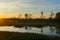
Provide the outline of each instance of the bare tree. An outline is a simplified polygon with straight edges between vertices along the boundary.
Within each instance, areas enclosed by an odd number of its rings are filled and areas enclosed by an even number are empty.
[[[55,13],[51,12],[50,17],[50,19],[53,19],[54,14]]]
[[[29,15],[30,20],[32,15],[30,14],[29,14]]]
[[[41,11],[41,19],[43,19],[43,11]]]
[[[22,14],[19,14],[19,18],[21,18]]]

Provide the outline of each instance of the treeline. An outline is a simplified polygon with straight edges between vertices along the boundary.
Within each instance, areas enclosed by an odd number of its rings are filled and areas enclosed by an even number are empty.
[[[0,21],[0,26],[13,26],[18,27],[22,27],[27,25],[28,26],[32,26],[30,27],[34,26],[32,27],[38,27],[49,26],[47,25],[51,26],[55,26],[60,27],[60,12],[57,12],[55,16],[55,17],[54,19],[52,13],[51,16],[49,19],[44,19],[43,16],[43,12],[41,12],[41,16],[42,14],[41,19],[37,18],[39,19],[33,19],[29,17],[28,18],[28,14],[25,14],[25,19],[15,18],[5,18],[1,20]],[[31,16],[31,15],[30,14],[30,16]]]
[[[48,19],[60,19],[60,12],[57,12],[56,14],[52,12],[51,13]],[[32,16],[34,15],[26,13],[25,16],[24,14],[25,19],[33,19]],[[42,10],[38,19],[46,19],[43,11]],[[20,20],[22,16],[22,15],[21,13],[19,16]],[[36,17],[36,19],[37,19],[37,18]]]

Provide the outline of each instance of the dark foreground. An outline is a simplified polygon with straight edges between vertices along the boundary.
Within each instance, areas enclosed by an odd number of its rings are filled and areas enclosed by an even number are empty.
[[[4,32],[0,31],[0,40],[60,40],[60,37],[56,36],[50,36],[42,35],[31,33],[24,33],[12,32]]]

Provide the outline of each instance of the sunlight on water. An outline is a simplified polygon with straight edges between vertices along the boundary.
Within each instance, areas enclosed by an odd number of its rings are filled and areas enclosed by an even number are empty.
[[[12,26],[3,26],[5,27],[0,27],[0,31],[8,31],[19,32],[19,29],[21,28],[16,28]]]

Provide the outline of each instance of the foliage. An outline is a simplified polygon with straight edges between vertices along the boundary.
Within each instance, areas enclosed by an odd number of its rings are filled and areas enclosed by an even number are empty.
[[[56,17],[56,19],[60,19],[60,12],[57,12],[56,15],[55,19]]]
[[[31,33],[24,33],[12,32],[2,32],[1,30],[0,35],[0,40],[60,40],[60,37],[56,36],[49,36],[37,34]]]

